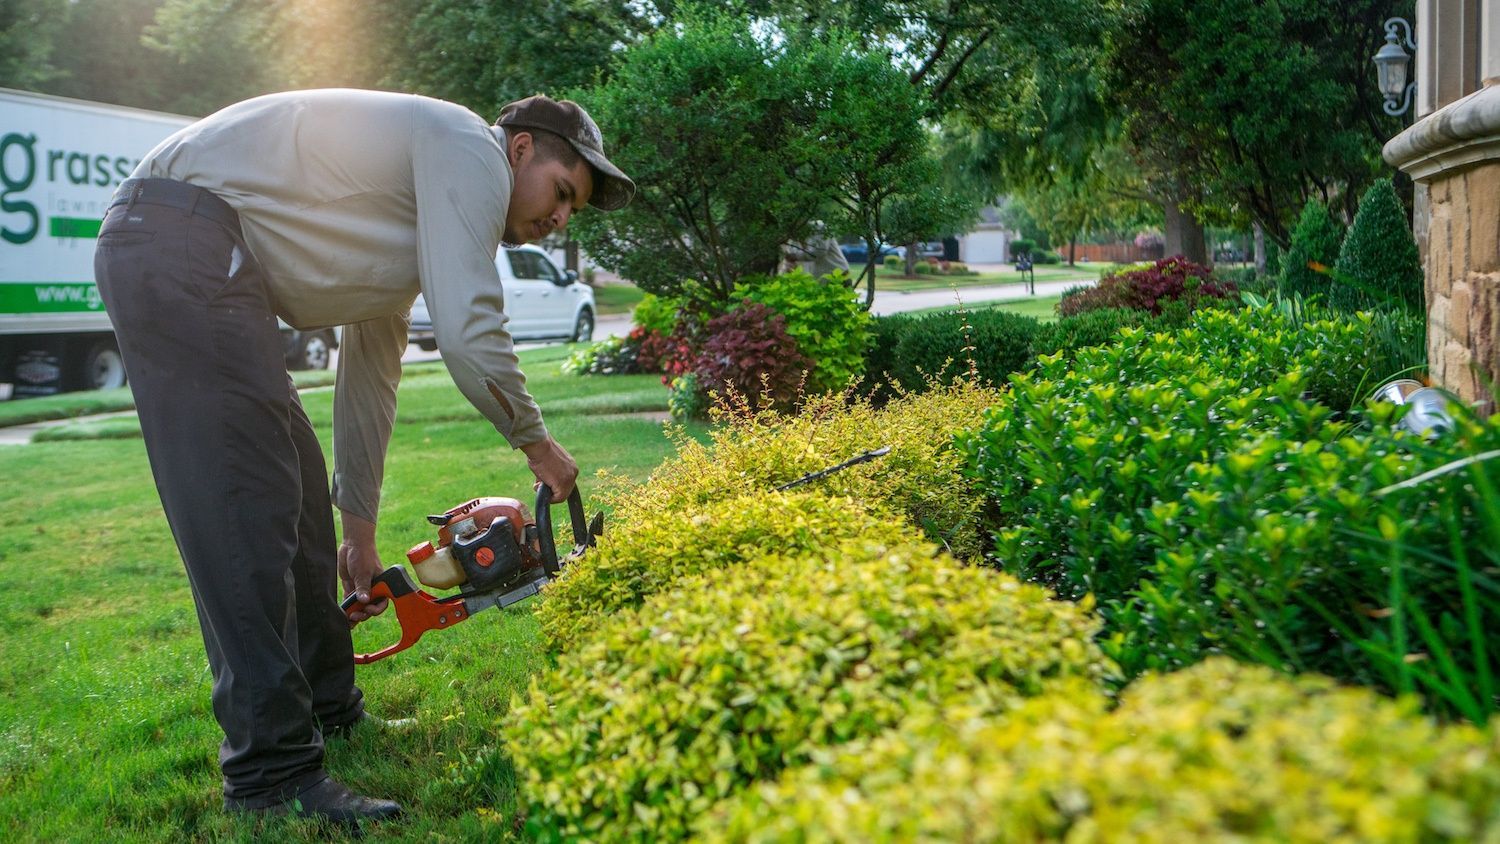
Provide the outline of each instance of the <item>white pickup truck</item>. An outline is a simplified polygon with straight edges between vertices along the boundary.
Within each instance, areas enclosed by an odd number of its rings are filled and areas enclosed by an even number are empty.
[[[591,341],[596,323],[596,305],[592,288],[579,281],[577,271],[559,269],[544,249],[530,244],[511,249],[501,248],[495,257],[504,293],[504,311],[508,318],[507,329],[515,340],[564,339],[575,342]],[[424,300],[419,294],[412,308],[409,341],[429,352],[437,348],[430,317]]]
[[[42,395],[68,390],[123,386],[126,377],[110,323],[93,281],[94,244],[111,195],[146,153],[170,134],[192,122],[194,118],[0,88],[0,383],[12,384],[12,397]],[[325,368],[337,339],[336,331],[299,332],[287,328],[288,368]]]

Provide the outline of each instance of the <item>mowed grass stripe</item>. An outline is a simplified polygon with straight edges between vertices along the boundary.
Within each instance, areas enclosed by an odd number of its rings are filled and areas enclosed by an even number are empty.
[[[5,658],[0,661],[0,834],[8,841],[327,840],[316,825],[282,819],[260,822],[222,813],[216,754],[220,734],[209,709],[209,677],[188,584],[160,507],[140,439],[43,443],[0,449],[0,610]],[[509,761],[494,747],[496,722],[542,662],[536,627],[527,604],[502,613],[490,611],[450,631],[430,633],[415,649],[358,671],[373,712],[420,719],[416,732],[395,736],[364,735],[330,744],[328,766],[334,774],[363,789],[403,801],[410,815],[380,831],[391,840],[506,840],[514,779]],[[524,462],[461,397],[441,364],[412,367],[404,378],[381,508],[380,551],[387,564],[399,561],[409,546],[434,535],[422,517],[480,495],[510,495],[531,503],[533,479]],[[551,430],[580,463],[586,500],[600,470],[641,480],[673,450],[661,423],[640,416],[600,415],[600,408],[627,411],[665,406],[666,391],[656,377],[572,377],[557,370],[568,348],[523,351],[521,358]],[[326,450],[329,445],[333,394],[325,390],[302,397]],[[357,631],[357,648],[370,651],[395,639],[397,624],[389,614]],[[423,422],[423,413],[455,421]]]

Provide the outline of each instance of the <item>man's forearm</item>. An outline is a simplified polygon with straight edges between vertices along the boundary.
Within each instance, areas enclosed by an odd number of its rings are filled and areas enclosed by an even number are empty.
[[[354,546],[373,548],[375,544],[376,524],[347,511],[341,511],[341,521],[343,529],[343,542]]]

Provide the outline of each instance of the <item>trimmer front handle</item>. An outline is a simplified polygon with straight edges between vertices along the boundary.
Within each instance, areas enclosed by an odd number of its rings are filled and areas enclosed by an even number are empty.
[[[396,565],[388,568],[373,578],[369,592],[371,604],[385,598],[391,601],[400,625],[401,637],[397,643],[368,654],[354,654],[355,664],[367,664],[382,659],[412,646],[429,630],[450,628],[472,616],[462,594],[439,599],[421,589],[402,566]],[[362,603],[351,593],[341,603],[341,608],[347,616]]]
[[[552,491],[547,484],[543,483],[538,486],[535,511],[540,556],[548,578],[556,577],[561,570],[562,562],[558,557],[555,542],[551,515]],[[566,559],[575,559],[583,554],[585,550],[596,545],[597,538],[602,532],[602,514],[597,514],[592,525],[586,517],[579,489],[575,486],[567,500],[571,524],[575,545]]]

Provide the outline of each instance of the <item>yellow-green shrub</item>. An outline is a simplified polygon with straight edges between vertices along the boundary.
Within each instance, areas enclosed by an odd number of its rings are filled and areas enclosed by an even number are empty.
[[[806,489],[852,498],[901,513],[960,558],[974,558],[980,550],[979,511],[983,503],[963,471],[964,459],[952,445],[955,433],[981,425],[985,408],[997,401],[998,392],[966,382],[914,396],[903,396],[877,410],[866,400],[825,396],[811,399],[798,415],[785,416],[769,412],[733,417],[712,433],[708,445],[682,437],[677,456],[663,463],[645,484],[609,484],[602,494],[619,523],[658,518],[664,513],[696,509],[709,502],[765,492],[801,476],[881,446],[890,445],[891,454],[816,481]]]
[[[774,553],[785,555],[812,553],[855,537],[890,545],[912,537],[914,530],[900,517],[847,498],[794,490],[741,496],[690,509],[663,511],[655,517],[616,521],[594,550],[564,570],[562,577],[547,587],[537,615],[552,647],[566,649],[598,628],[602,621],[620,610],[634,607],[682,578]]]
[[[1133,842],[1226,841],[1320,842],[1495,841],[1500,834],[1500,741],[1469,726],[1442,728],[1418,714],[1410,701],[1394,702],[1365,689],[1339,687],[1316,674],[1287,679],[1267,669],[1217,658],[1173,675],[1148,675],[1128,689],[1118,710],[1106,713],[1100,696],[1056,695],[1028,702],[1003,719],[981,718],[957,725],[950,719],[920,717],[870,742],[847,745],[829,758],[747,792],[702,818],[704,841],[882,842],[911,840]]]
[[[515,759],[528,830],[541,840],[660,841],[685,838],[695,817],[752,783],[773,778],[844,742],[876,735],[922,708],[976,713],[998,711],[1063,684],[1100,684],[1113,669],[1091,642],[1097,626],[1085,607],[1053,600],[1047,591],[984,568],[963,566],[927,544],[886,547],[852,542],[816,555],[767,557],[681,581],[677,588],[649,599],[639,610],[622,613],[533,682],[527,701],[516,700],[502,727]]]

